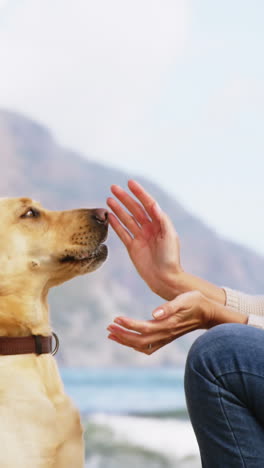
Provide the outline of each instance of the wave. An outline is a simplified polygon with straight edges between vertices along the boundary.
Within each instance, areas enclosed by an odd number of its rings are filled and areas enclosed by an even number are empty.
[[[82,414],[86,414],[98,412],[117,414],[145,414],[154,415],[160,413],[167,413],[168,416],[171,411],[183,411],[186,409],[183,385],[183,370],[167,368],[163,369],[120,369],[62,369],[62,375],[67,393],[72,397]]]
[[[139,417],[110,415],[106,414],[95,414],[89,418],[85,433],[87,465],[91,468],[134,468],[135,466],[147,468],[176,468],[197,468],[201,467],[198,447],[190,422],[173,419],[162,419]]]
[[[97,386],[116,385],[129,386],[138,384],[141,385],[148,385],[169,386],[182,385],[184,370],[180,368],[118,368],[60,368],[60,371],[65,384],[77,386],[90,384]]]
[[[157,410],[153,409],[149,411],[139,411],[130,412],[127,414],[132,415],[138,417],[150,418],[163,419],[177,418],[178,419],[188,420],[189,416],[188,414],[187,407],[181,407],[179,408],[167,410]]]

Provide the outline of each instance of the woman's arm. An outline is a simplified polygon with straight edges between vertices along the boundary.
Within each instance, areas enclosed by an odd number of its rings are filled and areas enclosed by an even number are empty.
[[[196,290],[199,291],[209,299],[218,304],[226,306],[226,308],[222,309],[223,313],[223,319],[227,322],[233,323],[235,318],[234,312],[238,312],[241,317],[247,317],[247,324],[263,329],[264,329],[264,295],[251,295],[225,287],[219,287],[207,281],[193,275],[183,272],[178,277],[171,281],[171,288],[178,292],[176,295],[183,293]],[[227,315],[229,315],[229,321],[227,316]]]
[[[243,314],[248,316],[248,325],[254,326],[258,328],[264,329],[264,295],[251,295],[247,294],[225,287],[223,289],[226,295],[226,306]]]
[[[169,275],[162,280],[170,286],[172,292],[172,296],[176,297],[178,295],[186,292],[193,291],[199,291],[209,299],[224,305],[226,304],[226,292],[224,288],[219,287],[208,281],[190,274],[183,271],[173,277],[173,275],[169,276]]]
[[[151,354],[181,336],[197,329],[208,329],[223,323],[238,323],[247,325],[247,317],[239,312],[208,299],[198,291],[192,291],[178,296],[177,298],[164,304],[153,312],[154,320],[145,321],[132,319],[127,317],[117,317],[112,325],[108,327],[109,334],[108,338],[121,344],[133,348],[138,351],[147,354]]]
[[[184,293],[191,291],[199,291],[210,300],[233,309],[249,317],[249,324],[264,327],[264,318],[256,317],[264,314],[264,296],[252,296],[224,287],[219,287],[203,279],[185,272],[182,267],[180,260],[180,241],[177,233],[170,219],[159,207],[156,201],[136,182],[132,180],[128,184],[130,190],[136,198],[131,197],[125,190],[115,185],[111,187],[113,193],[121,204],[113,198],[108,198],[107,202],[114,214],[110,213],[109,218],[111,225],[125,246],[139,274],[152,290],[165,300],[171,300]],[[123,205],[128,209],[124,211]]]
[[[180,241],[177,233],[169,217],[159,207],[156,201],[144,189],[140,184],[132,180],[127,183],[130,190],[137,200],[120,187],[115,185],[111,187],[112,192],[121,204],[111,197],[106,200],[113,212],[109,216],[110,224],[126,247],[130,257],[142,279],[147,283],[151,290],[167,301],[185,292],[198,290],[208,298],[225,305],[225,291],[211,283],[187,273],[183,270],[180,259]]]

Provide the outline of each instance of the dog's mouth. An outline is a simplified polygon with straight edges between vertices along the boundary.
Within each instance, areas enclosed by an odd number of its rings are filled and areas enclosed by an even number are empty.
[[[61,263],[86,263],[98,260],[102,261],[106,259],[108,253],[108,249],[106,245],[104,244],[100,244],[96,249],[92,251],[82,250],[77,253],[64,255],[60,260]]]

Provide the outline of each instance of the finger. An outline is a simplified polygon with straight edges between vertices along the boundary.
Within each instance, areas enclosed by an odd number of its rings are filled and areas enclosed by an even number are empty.
[[[156,341],[170,338],[175,339],[180,337],[191,331],[198,329],[200,324],[200,320],[194,317],[191,317],[186,320],[183,320],[176,316],[172,317],[168,317],[167,320],[161,321],[153,321],[143,322],[143,327],[140,332],[140,324],[133,327],[130,323],[130,328],[126,327],[125,322],[122,321],[122,326],[127,328],[121,328],[114,324],[110,325],[107,329],[112,333],[131,345],[133,347],[133,343],[139,346],[151,344],[153,345]],[[147,328],[150,322],[160,326],[152,332],[150,332],[150,328]],[[133,330],[132,332],[127,330]]]
[[[124,244],[127,248],[128,248],[133,238],[132,237],[129,232],[125,229],[117,219],[112,213],[109,213],[109,220],[110,224],[120,239]]]
[[[155,199],[147,192],[144,189],[139,183],[133,180],[128,180],[128,186],[131,191],[140,201],[144,207],[146,211],[159,230],[162,237],[166,235],[168,231],[169,232],[177,237],[178,235],[170,218],[164,213]]]
[[[112,193],[116,196],[119,200],[131,213],[140,224],[145,224],[143,223],[149,222],[149,218],[146,213],[145,211],[139,203],[135,200],[124,190],[120,187],[116,185],[112,185],[111,188]]]
[[[152,345],[161,340],[166,339],[171,337],[171,331],[160,332],[147,335],[143,335],[138,333],[134,333],[120,328],[114,325],[110,325],[107,329],[111,334],[117,338],[122,341],[122,343],[128,346],[133,347],[138,347],[147,346],[150,344]]]
[[[111,325],[107,327],[107,330],[114,334],[114,335],[122,337],[123,335],[124,339],[126,337],[132,336],[130,337],[139,336],[143,336],[137,333],[131,332],[115,325],[116,324],[111,324]]]
[[[166,345],[172,342],[176,338],[172,337],[161,340],[154,344],[152,344],[151,348],[149,345],[135,346],[131,345],[127,343],[121,338],[111,334],[108,337],[109,339],[118,343],[124,346],[132,348],[137,351],[147,355],[151,355],[152,354]]]
[[[123,209],[116,200],[112,198],[108,198],[107,201],[108,206],[109,206],[118,218],[129,231],[135,236],[139,234],[140,230],[139,226],[136,222],[134,218]]]
[[[138,199],[141,202],[149,216],[153,219],[159,220],[162,212],[158,204],[155,199],[151,197],[149,193],[145,191],[143,187],[140,184],[133,180],[129,180],[128,182],[128,186],[131,191]]]
[[[150,349],[149,345],[146,349],[138,348],[134,347],[133,349],[139,352],[143,353],[147,355],[150,355],[157,351],[166,345],[170,343],[176,339],[174,337],[166,340],[162,340],[154,345],[152,345]]]
[[[183,310],[187,311],[189,309],[190,311],[193,307],[202,305],[205,297],[200,291],[196,290],[192,291],[189,291],[181,294],[172,300],[165,303],[161,306],[154,310],[152,314],[154,318],[158,320],[161,319],[165,319],[178,313],[178,311]]]
[[[145,354],[150,354],[150,348],[147,346],[141,346],[134,344],[136,345],[133,345],[124,340],[122,337],[114,335],[112,333],[108,335],[108,339],[109,339],[118,343],[122,345],[136,350]],[[153,348],[154,350],[154,347]]]
[[[133,330],[134,332],[138,332],[145,335],[148,334],[171,329],[172,325],[176,320],[172,321],[171,318],[163,321],[159,320],[137,320],[126,317],[118,317],[114,319],[114,323],[116,323],[129,330]]]
[[[109,326],[108,329],[111,332],[108,338],[113,340],[127,347],[136,348],[142,352],[150,354],[150,350],[155,349],[158,345],[159,349],[161,347],[160,342],[166,344],[198,328],[197,324],[195,320],[190,320],[176,326],[176,327],[165,332],[155,333],[148,335],[142,335],[137,333],[129,332],[114,325]],[[151,348],[148,346],[151,345]]]
[[[188,295],[185,293],[178,296],[174,299],[165,303],[161,306],[160,306],[152,312],[153,317],[157,320],[163,320],[176,314],[181,309],[186,309],[191,307],[190,299]]]

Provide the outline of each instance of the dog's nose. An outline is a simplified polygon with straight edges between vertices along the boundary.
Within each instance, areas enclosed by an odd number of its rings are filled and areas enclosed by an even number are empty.
[[[108,223],[108,212],[107,210],[103,208],[98,208],[100,209],[95,209],[93,214],[93,218],[95,219],[97,223],[107,225]]]

